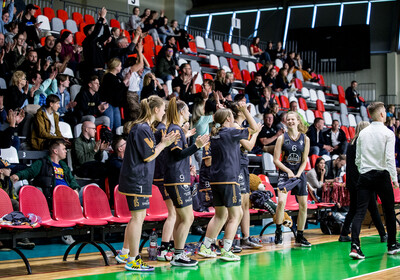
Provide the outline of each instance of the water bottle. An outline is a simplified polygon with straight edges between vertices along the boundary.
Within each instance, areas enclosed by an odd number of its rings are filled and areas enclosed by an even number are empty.
[[[157,251],[158,243],[157,245],[158,236],[154,227],[153,230],[151,234],[149,239],[150,245],[148,249],[149,256],[149,260],[157,260]]]
[[[239,225],[233,241],[233,246],[235,246],[240,247],[241,243],[240,245],[241,233],[241,228]]]

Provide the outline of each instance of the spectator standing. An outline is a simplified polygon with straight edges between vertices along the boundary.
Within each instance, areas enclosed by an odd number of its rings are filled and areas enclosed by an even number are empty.
[[[360,100],[360,94],[358,93],[357,88],[358,84],[357,81],[352,81],[350,87],[347,88],[345,92],[345,97],[347,101],[347,105],[353,107],[359,107],[363,105],[363,101]]]

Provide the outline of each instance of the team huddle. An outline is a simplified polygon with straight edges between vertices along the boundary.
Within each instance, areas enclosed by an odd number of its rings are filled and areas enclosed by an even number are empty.
[[[260,244],[249,236],[250,219],[249,214],[249,177],[247,151],[252,150],[262,126],[253,119],[244,102],[233,102],[226,108],[219,109],[215,114],[210,135],[199,135],[188,146],[188,139],[196,133],[195,129],[188,130],[187,124],[190,115],[188,105],[182,101],[173,98],[168,103],[156,95],[142,100],[140,117],[128,127],[130,131],[120,177],[119,191],[126,196],[132,217],[125,231],[124,246],[115,259],[120,263],[125,263],[126,270],[139,271],[153,271],[154,267],[145,264],[139,254],[139,246],[143,224],[149,204],[149,198],[152,194],[152,185],[157,185],[168,208],[168,218],[164,224],[161,246],[158,250],[157,260],[170,260],[172,266],[197,266],[197,261],[189,257],[184,248],[190,228],[194,220],[190,176],[190,156],[202,149],[202,162],[200,170],[201,180],[206,181],[211,188],[215,214],[208,224],[204,241],[197,254],[205,258],[213,258],[217,256],[215,248],[217,236],[224,226],[224,235],[220,252],[220,258],[225,261],[240,261],[240,257],[234,254],[232,243],[239,224],[243,233],[243,242],[251,248],[262,248]],[[307,211],[307,199],[306,178],[304,172],[309,151],[309,140],[305,133],[306,129],[302,124],[300,117],[296,112],[289,112],[287,118],[288,131],[278,138],[273,161],[279,169],[278,195],[279,199],[276,216],[277,231],[275,241],[277,245],[282,244],[282,227],[286,198],[289,190],[297,196],[300,208],[297,229],[296,246],[312,246],[303,235]]]

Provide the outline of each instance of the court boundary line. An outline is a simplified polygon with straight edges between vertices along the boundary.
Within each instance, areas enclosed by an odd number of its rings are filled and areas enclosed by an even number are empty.
[[[343,279],[346,280],[356,279],[358,278],[367,276],[382,272],[390,270],[397,268],[400,268],[400,265],[393,267],[380,270],[373,272],[368,273],[356,276],[354,276],[349,278]]]

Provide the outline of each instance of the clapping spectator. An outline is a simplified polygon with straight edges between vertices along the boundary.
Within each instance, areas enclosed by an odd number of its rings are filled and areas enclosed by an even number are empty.
[[[193,78],[192,75],[192,71],[191,67],[189,63],[183,63],[180,67],[180,73],[177,77],[173,79],[172,84],[172,88],[174,92],[178,94],[179,99],[187,103],[193,101],[194,94],[196,93],[195,82],[197,78],[198,74],[196,74]]]
[[[70,60],[69,61],[67,65],[70,68],[75,72],[78,70],[78,65],[81,59],[80,55],[82,51],[82,47],[75,44],[74,46],[73,41],[73,35],[69,30],[65,30],[62,34],[60,38],[62,49],[60,55],[61,60],[63,61],[66,59]]]

